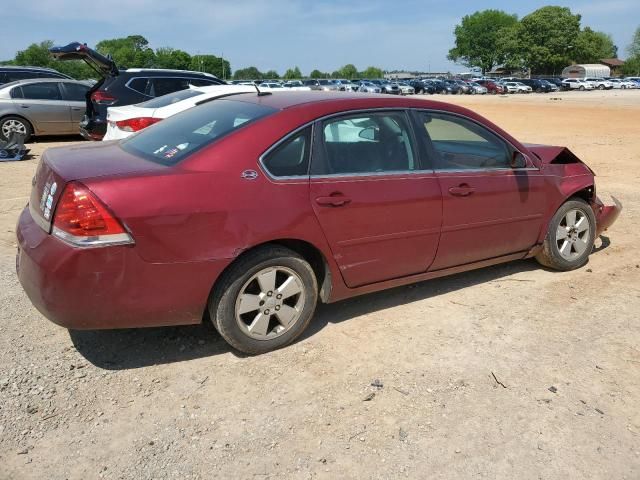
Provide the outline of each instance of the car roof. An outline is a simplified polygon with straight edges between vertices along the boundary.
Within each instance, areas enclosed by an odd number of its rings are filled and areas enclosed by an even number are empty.
[[[60,73],[56,69],[46,67],[30,66],[5,65],[0,65],[0,70],[6,69],[7,70],[27,70],[42,71],[47,72]]]
[[[29,84],[34,83],[62,83],[60,82],[69,83],[73,83],[85,85],[90,85],[89,81],[83,80],[78,80],[63,78],[35,78],[33,79],[23,79],[0,85],[0,88],[11,87]]]
[[[335,111],[365,109],[388,108],[422,108],[427,109],[432,108],[444,110],[451,110],[450,104],[443,102],[408,97],[384,96],[377,94],[372,94],[345,92],[303,91],[287,91],[272,95],[259,95],[252,93],[238,94],[228,99],[259,104],[280,110],[288,109],[322,103],[324,109]]]

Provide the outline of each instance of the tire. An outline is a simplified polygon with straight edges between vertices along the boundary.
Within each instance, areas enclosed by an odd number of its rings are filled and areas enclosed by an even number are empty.
[[[235,349],[248,354],[260,354],[281,348],[291,343],[305,330],[312,318],[317,304],[318,288],[316,277],[312,268],[302,257],[292,250],[276,245],[269,245],[249,252],[235,263],[225,272],[217,283],[208,305],[210,316],[217,331]],[[287,316],[293,315],[291,322],[287,324],[277,311],[283,312],[287,311]],[[299,293],[286,296],[297,289]],[[258,282],[258,277],[265,279],[263,283]],[[241,305],[246,297],[245,308]],[[284,290],[285,285],[291,285]]]
[[[585,89],[585,87],[584,86],[580,86],[579,89],[580,91],[584,91]]]
[[[13,129],[17,129],[21,133],[25,135],[24,141],[25,143],[29,141],[33,133],[33,130],[29,122],[23,118],[18,116],[5,116],[0,121],[0,139],[7,141],[9,139],[10,133],[9,132]]]
[[[604,90],[605,88],[606,87],[602,84],[601,83],[598,87],[599,90]]]
[[[587,263],[589,255],[592,251],[595,239],[596,223],[594,214],[590,206],[583,199],[573,198],[563,204],[554,215],[549,224],[549,228],[543,244],[543,249],[535,258],[542,265],[560,271],[569,271],[580,267]],[[571,212],[575,214],[573,225],[569,225]],[[558,235],[565,235],[564,239]]]

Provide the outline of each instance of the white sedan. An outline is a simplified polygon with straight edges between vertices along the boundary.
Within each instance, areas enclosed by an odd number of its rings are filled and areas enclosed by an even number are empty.
[[[637,88],[636,84],[634,82],[622,79],[610,79],[609,81],[613,84],[613,88],[616,89],[630,89]]]
[[[515,93],[530,93],[533,91],[531,87],[520,82],[506,82],[505,84],[507,85],[509,94],[513,92],[513,88],[515,88]]]
[[[563,87],[568,90],[579,90],[583,91],[588,90],[592,90],[595,88],[593,83],[583,80],[575,78],[569,78],[571,79],[566,79],[562,81]]]
[[[252,85],[214,85],[216,86],[195,87],[175,92],[138,104],[108,108],[107,119],[107,131],[102,141],[126,138],[136,132],[162,120],[192,107],[204,100],[220,97],[230,94],[256,92],[256,87]]]

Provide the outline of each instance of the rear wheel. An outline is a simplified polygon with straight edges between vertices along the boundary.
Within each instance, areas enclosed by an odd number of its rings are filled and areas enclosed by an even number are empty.
[[[579,89],[580,91],[584,91],[585,89],[585,87],[584,86],[580,86]]]
[[[265,246],[248,253],[233,265],[223,276],[215,289],[209,304],[209,311],[215,327],[224,339],[236,349],[249,354],[260,354],[286,346],[295,340],[305,329],[313,316],[317,301],[318,289],[315,275],[309,263],[294,251],[278,246]]]
[[[595,217],[591,208],[584,200],[574,198],[564,203],[558,210],[550,222],[548,232],[543,245],[543,250],[536,256],[536,260],[543,265],[561,271],[573,270],[582,266],[586,263],[592,250],[595,239],[596,224]]]
[[[23,135],[25,144],[28,140],[29,141],[33,132],[30,123],[23,118],[16,116],[6,116],[0,120],[0,139],[7,141],[11,136],[12,132],[16,132]]]
[[[604,90],[605,88],[606,87],[602,84],[601,83],[598,87],[599,90]]]

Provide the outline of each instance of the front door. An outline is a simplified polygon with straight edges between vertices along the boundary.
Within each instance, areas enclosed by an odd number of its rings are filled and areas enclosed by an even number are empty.
[[[441,238],[437,256],[431,268],[436,270],[529,250],[536,243],[542,224],[545,207],[544,177],[528,158],[526,167],[512,168],[510,163],[515,149],[504,140],[477,123],[461,116],[437,112],[420,112],[418,116],[422,134],[427,134],[434,166],[443,193],[443,217]]]
[[[45,135],[50,134],[63,134],[68,133],[71,118],[70,107],[67,102],[62,99],[61,93],[58,82],[38,82],[25,84],[21,86],[21,97],[14,96],[13,101],[21,112],[33,123],[36,129],[36,133]]]
[[[432,170],[425,170],[419,160],[408,116],[404,111],[366,112],[331,118],[319,123],[312,158],[310,185],[310,200],[346,284],[353,287],[424,272],[429,268],[436,254],[442,216],[442,200],[438,180]]]

